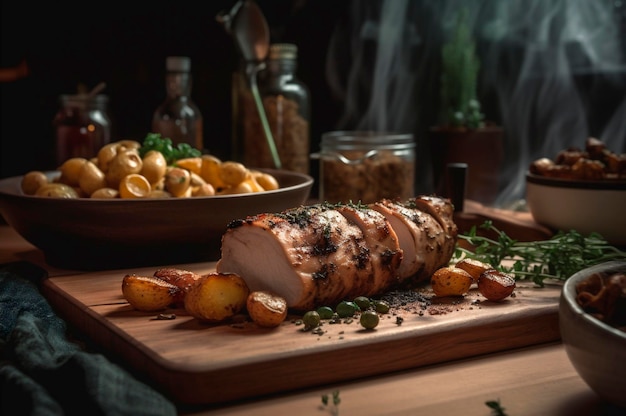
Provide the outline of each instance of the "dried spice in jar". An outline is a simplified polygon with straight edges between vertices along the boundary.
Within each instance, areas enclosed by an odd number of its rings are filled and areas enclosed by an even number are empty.
[[[308,88],[295,76],[297,65],[297,46],[292,44],[272,44],[270,48],[265,70],[259,74],[259,88],[263,105],[283,169],[304,173],[309,173],[310,113],[310,97]],[[235,80],[235,97],[236,145],[234,158],[240,160],[247,166],[262,168],[275,168],[274,162],[264,132],[252,94],[246,84],[245,76],[237,74]]]
[[[337,131],[323,134],[319,153],[311,155],[320,161],[320,200],[333,203],[344,202],[353,202],[372,203],[384,198],[408,198],[414,195],[415,145],[412,134],[406,134],[368,131]]]

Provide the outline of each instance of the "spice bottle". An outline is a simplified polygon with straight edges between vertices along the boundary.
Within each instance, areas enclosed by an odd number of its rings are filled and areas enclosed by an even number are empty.
[[[96,156],[100,148],[111,141],[111,123],[108,113],[108,96],[102,95],[75,94],[77,95],[60,95],[59,100],[60,107],[54,118],[53,123],[56,134],[56,163],[58,167],[67,160],[76,157],[90,158]]]
[[[319,152],[310,156],[320,161],[320,179],[319,200],[334,203],[342,202],[346,203],[351,202],[373,203],[384,198],[393,199],[405,199],[414,195],[415,143],[412,134],[369,131],[336,131],[323,134]]]
[[[191,60],[187,57],[171,56],[166,58],[166,72],[165,83],[166,97],[163,103],[155,110],[152,121],[152,131],[172,140],[173,144],[186,143],[197,149],[203,149],[203,120],[200,110],[191,98],[192,85]]]
[[[259,90],[264,108],[283,169],[309,174],[310,113],[310,94],[307,86],[296,77],[297,61],[297,46],[293,44],[271,44],[265,69],[259,73]],[[234,140],[236,144],[235,156],[248,166],[262,168],[275,168],[274,161],[244,72],[240,71],[233,79],[235,108],[234,112],[236,136]]]

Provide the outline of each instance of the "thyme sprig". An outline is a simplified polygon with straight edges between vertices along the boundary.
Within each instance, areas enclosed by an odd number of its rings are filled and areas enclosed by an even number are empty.
[[[495,233],[495,238],[478,235],[478,229],[475,225],[467,233],[459,234],[458,238],[466,241],[474,248],[470,249],[457,245],[452,261],[454,262],[466,257],[472,258],[490,264],[499,270],[514,275],[516,280],[531,280],[539,286],[543,287],[545,279],[565,280],[577,272],[590,266],[612,260],[626,260],[626,253],[608,243],[601,235],[594,233],[585,236],[574,230],[566,231],[558,231],[552,238],[540,241],[524,242],[513,239],[493,225],[492,221],[485,221],[479,228]],[[503,260],[511,260],[503,264]]]

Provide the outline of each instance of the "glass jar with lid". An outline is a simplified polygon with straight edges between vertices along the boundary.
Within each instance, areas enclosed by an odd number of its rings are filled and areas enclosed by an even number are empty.
[[[53,123],[56,133],[56,162],[58,167],[68,159],[76,157],[90,158],[96,156],[100,148],[111,141],[111,123],[108,113],[108,96],[99,94],[94,96],[86,94],[77,94],[75,95],[61,95],[59,99],[60,107],[54,118]]]
[[[259,90],[263,105],[283,169],[304,173],[309,173],[310,117],[310,94],[307,86],[296,77],[297,61],[297,45],[282,43],[270,45],[268,57],[265,63],[266,67],[259,75]],[[274,168],[275,166],[253,98],[249,88],[245,81],[245,77],[241,72],[234,78],[235,90],[235,109],[236,153],[246,166],[263,168]]]
[[[336,131],[323,134],[320,146],[320,152],[310,156],[320,161],[320,179],[319,200],[333,203],[346,203],[351,202],[372,203],[384,198],[393,199],[404,199],[414,196],[415,152],[415,142],[412,134],[405,133],[366,131]]]

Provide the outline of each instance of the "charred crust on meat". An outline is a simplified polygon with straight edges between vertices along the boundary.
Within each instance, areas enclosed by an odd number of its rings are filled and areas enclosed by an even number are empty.
[[[246,222],[246,220],[242,219],[237,219],[232,221],[227,225],[227,229],[232,229],[237,228],[245,224]]]

